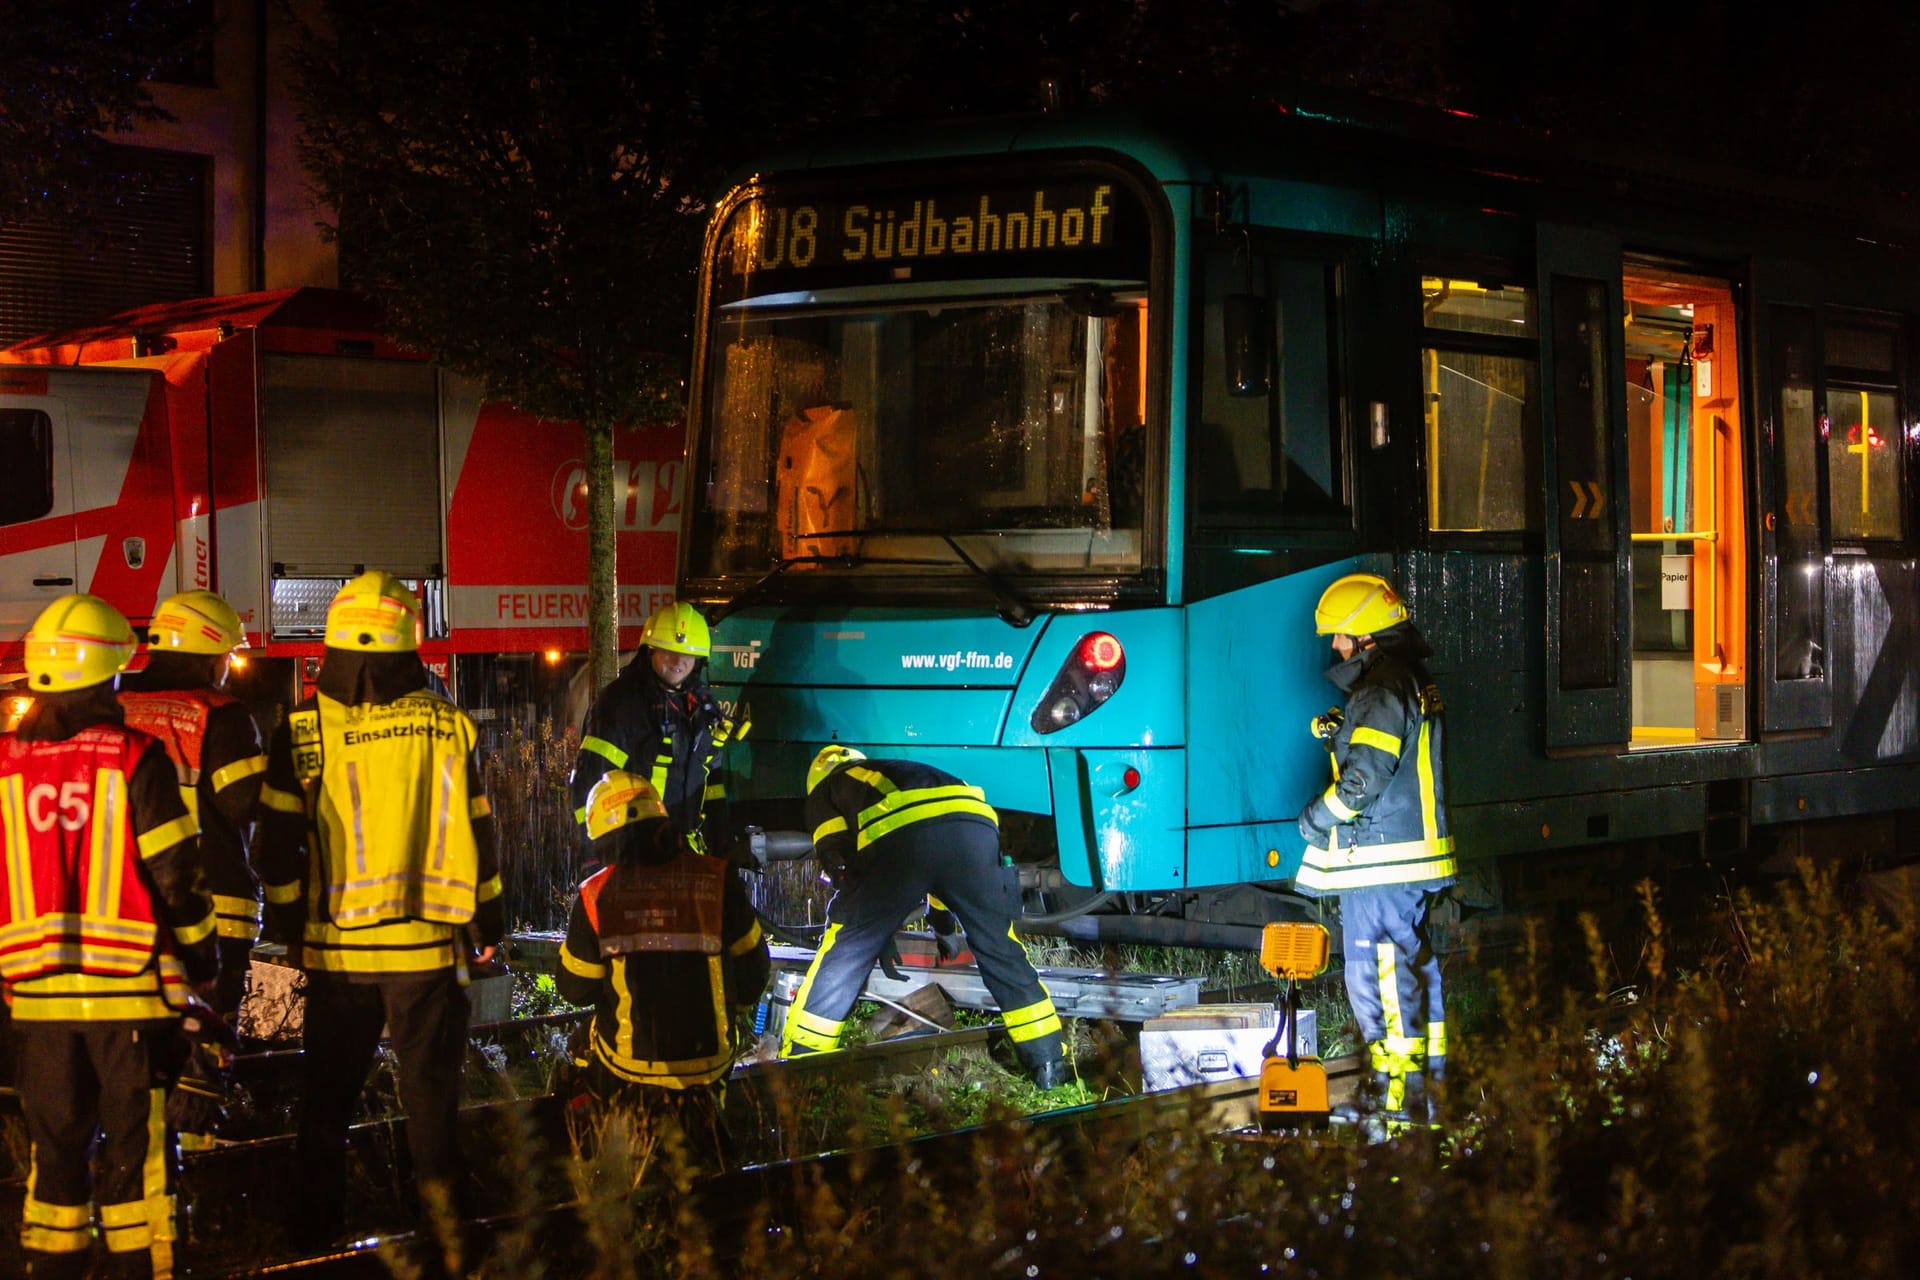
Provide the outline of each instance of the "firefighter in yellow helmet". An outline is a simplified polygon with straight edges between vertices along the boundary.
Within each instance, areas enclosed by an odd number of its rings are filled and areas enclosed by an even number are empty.
[[[260,887],[250,865],[249,844],[266,767],[265,751],[248,706],[225,690],[232,654],[247,645],[243,623],[231,605],[214,591],[197,590],[171,595],[158,604],[148,630],[148,662],[144,670],[121,677],[120,696],[128,724],[160,740],[173,762],[183,800],[202,828],[201,855],[217,913],[222,976],[210,1002],[221,1018],[232,1021],[243,1001],[252,949],[261,929]]]
[[[1432,651],[1414,626],[1404,601],[1385,579],[1363,572],[1339,578],[1324,591],[1315,612],[1316,633],[1331,637],[1335,661],[1325,674],[1347,701],[1314,721],[1312,731],[1328,744],[1334,780],[1306,804],[1297,824],[1307,846],[1295,887],[1312,896],[1337,895],[1344,938],[1344,973],[1350,1004],[1368,1049],[1381,1111],[1367,1117],[1382,1129],[1433,1118],[1436,1108],[1428,1087],[1444,1075],[1446,1041],[1440,965],[1428,937],[1427,914],[1435,895],[1451,883],[1456,869],[1445,795],[1443,706],[1436,686],[1424,664]]]
[[[179,1062],[179,1027],[194,984],[212,981],[217,972],[214,905],[203,889],[197,826],[183,803],[172,765],[159,741],[125,725],[115,686],[137,643],[127,620],[105,600],[75,593],[46,607],[25,637],[25,664],[34,702],[13,734],[0,735],[0,827],[8,867],[0,882],[0,967],[19,1048],[17,1080],[31,1153],[20,1232],[29,1277],[85,1275],[97,1221],[115,1275],[172,1274],[175,1158],[163,1131],[167,1092]]]
[[[594,1008],[586,1082],[593,1096],[679,1130],[687,1155],[696,1169],[716,1173],[727,1161],[730,1146],[720,1107],[726,1078],[735,1058],[734,1014],[757,999],[769,976],[768,948],[738,871],[725,860],[697,855],[673,826],[648,780],[617,769],[603,776],[589,795],[587,829],[602,869],[583,882],[573,903],[556,977],[559,993],[573,1004]]]
[[[835,886],[822,943],[788,1013],[781,1048],[783,1058],[837,1049],[848,1014],[895,931],[929,894],[935,894],[963,926],[983,982],[998,1004],[1018,1059],[1037,1086],[1044,1089],[1067,1082],[1062,1026],[1052,1001],[1011,927],[1019,901],[1017,871],[1000,854],[998,816],[978,788],[932,766],[901,759],[870,759],[858,750],[835,744],[820,749],[808,770],[805,821],[813,836],[816,856]]]
[[[708,624],[692,604],[677,602],[663,606],[650,617],[642,633],[640,652],[596,699],[586,720],[569,787],[577,821],[585,828],[588,794],[608,771],[625,770],[647,779],[662,801],[673,824],[701,852],[724,853],[728,842],[724,824],[725,781],[720,765],[721,752],[736,732],[706,681],[704,670],[711,648]]]
[[[346,582],[328,609],[323,659],[314,694],[300,703],[273,735],[262,802],[268,819],[260,839],[259,859],[271,926],[290,939],[306,974],[304,1100],[295,1153],[301,1190],[293,1230],[299,1244],[324,1245],[344,1228],[347,1133],[385,1025],[395,1053],[416,1191],[431,1208],[453,1201],[460,1174],[455,1130],[469,1015],[464,983],[469,958],[490,960],[503,932],[501,889],[488,801],[480,784],[473,723],[455,705],[431,691],[417,649],[418,602],[403,582],[375,570]]]

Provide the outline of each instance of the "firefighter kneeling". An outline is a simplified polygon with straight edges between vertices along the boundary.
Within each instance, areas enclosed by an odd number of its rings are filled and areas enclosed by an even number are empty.
[[[594,1098],[632,1110],[640,1123],[678,1129],[691,1169],[711,1173],[725,1167],[730,1149],[720,1107],[724,1080],[735,1058],[732,1012],[755,1001],[769,977],[768,949],[737,871],[723,859],[700,856],[675,830],[655,789],[641,777],[615,769],[598,780],[588,797],[586,823],[593,850],[605,867],[583,883],[573,905],[557,977],[558,992],[571,1003],[595,1008],[586,1078]]]
[[[136,640],[124,616],[97,596],[68,595],[48,606],[26,636],[25,659],[34,703],[15,733],[0,736],[0,833],[4,834],[8,874],[0,882],[0,968],[19,1043],[18,1083],[31,1152],[20,1234],[30,1277],[85,1275],[92,1238],[92,1200],[116,1275],[171,1276],[175,1163],[164,1123],[168,1086],[178,1065],[180,1014],[190,1003],[189,982],[210,982],[217,973],[214,905],[202,887],[196,824],[183,805],[173,766],[158,741],[124,725],[114,681],[134,652]],[[97,1132],[99,1173],[89,1194],[90,1162]]]
[[[1038,1088],[1050,1088],[1067,1081],[1061,1022],[1045,988],[1012,931],[1012,918],[1019,908],[1017,873],[1000,855],[998,817],[980,789],[931,766],[904,760],[869,760],[858,750],[831,744],[816,754],[807,777],[806,822],[813,835],[817,858],[836,886],[825,935],[788,1015],[780,1052],[784,1058],[838,1048],[847,1017],[893,933],[930,893],[961,922],[985,986],[997,1002],[1019,1060]]]

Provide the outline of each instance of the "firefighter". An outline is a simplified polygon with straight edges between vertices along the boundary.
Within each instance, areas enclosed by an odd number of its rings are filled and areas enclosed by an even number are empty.
[[[87,1272],[94,1202],[114,1275],[172,1275],[175,1159],[164,1121],[168,1086],[179,1063],[179,1027],[193,984],[214,980],[218,965],[215,906],[202,885],[197,826],[183,802],[172,765],[159,741],[125,725],[114,687],[137,642],[127,620],[104,599],[74,593],[49,604],[26,635],[24,660],[34,701],[15,732],[0,737],[0,829],[4,829],[7,872],[0,894],[0,970],[18,1039],[18,1084],[31,1153],[20,1234],[30,1277],[81,1276]],[[97,1134],[98,1178],[89,1177]]]
[[[250,865],[249,848],[267,758],[247,705],[224,691],[232,652],[246,644],[243,623],[228,602],[212,591],[198,590],[173,595],[160,602],[148,630],[149,661],[145,670],[122,677],[120,695],[128,725],[160,740],[173,762],[182,799],[200,826],[202,862],[216,911],[220,977],[207,1002],[229,1028],[235,1024],[248,982],[251,952],[261,930],[260,888]],[[209,1147],[225,1093],[218,1058],[192,1052],[173,1102],[183,1148]]]
[[[572,907],[556,980],[560,995],[575,1005],[594,1007],[587,1081],[592,1096],[678,1127],[694,1169],[716,1173],[726,1165],[729,1145],[720,1107],[725,1079],[736,1055],[732,1013],[755,1002],[769,977],[768,948],[738,872],[723,859],[699,856],[675,829],[649,781],[616,769],[596,783],[588,799],[588,832],[603,868],[582,883]]]
[[[1344,936],[1346,989],[1369,1056],[1386,1128],[1433,1116],[1428,1087],[1444,1076],[1446,1041],[1440,967],[1427,935],[1427,912],[1436,895],[1452,883],[1455,861],[1445,799],[1443,708],[1436,685],[1423,664],[1432,651],[1410,620],[1406,604],[1383,577],[1362,572],[1341,577],[1325,590],[1315,611],[1316,632],[1330,637],[1336,661],[1324,674],[1346,697],[1345,705],[1314,719],[1311,728],[1329,746],[1334,781],[1306,804],[1297,824],[1308,846],[1295,885],[1308,896],[1337,895]]]
[[[783,1058],[837,1049],[848,1014],[894,932],[930,893],[960,921],[984,982],[998,1004],[1020,1062],[1038,1087],[1048,1089],[1066,1081],[1062,1026],[1053,1003],[1011,928],[1020,903],[1017,872],[1000,851],[997,815],[978,788],[936,768],[903,759],[869,759],[857,750],[835,744],[820,749],[808,769],[805,820],[813,835],[816,856],[835,887],[824,937],[787,1017],[780,1050]]]
[[[585,828],[588,796],[596,782],[609,770],[626,770],[647,778],[664,804],[673,823],[698,852],[725,852],[719,812],[709,813],[709,805],[725,804],[725,784],[717,762],[735,727],[723,713],[705,679],[704,666],[710,654],[709,625],[691,604],[673,602],[658,609],[646,623],[641,639],[641,652],[597,698],[587,717],[570,784],[576,820]]]
[[[439,1226],[457,1199],[456,1125],[469,1008],[463,988],[470,954],[488,963],[504,930],[490,805],[480,786],[473,723],[448,701],[429,691],[414,628],[420,605],[403,583],[377,570],[346,582],[330,604],[316,692],[297,706],[273,735],[261,801],[266,819],[258,849],[270,926],[292,939],[307,979],[304,1025],[304,1101],[295,1150],[302,1194],[292,1227],[298,1243],[312,1248],[333,1240],[345,1225],[346,1135],[385,1025],[396,1057],[415,1187]]]

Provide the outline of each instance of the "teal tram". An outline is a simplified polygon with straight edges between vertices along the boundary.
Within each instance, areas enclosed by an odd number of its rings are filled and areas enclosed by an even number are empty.
[[[1920,333],[1919,231],[1868,205],[1555,149],[1442,115],[1380,123],[1279,108],[1263,123],[1056,114],[830,141],[766,157],[714,207],[701,274],[678,585],[717,617],[711,681],[754,722],[733,760],[735,798],[768,828],[795,827],[809,756],[829,740],[929,761],[986,788],[1024,872],[1028,911],[1092,938],[1217,942],[1286,913],[1302,846],[1293,819],[1329,771],[1307,723],[1332,700],[1311,609],[1325,583],[1358,567],[1386,573],[1407,596],[1449,711],[1452,818],[1470,899],[1503,903],[1624,885],[1648,859],[1704,850],[1873,850],[1902,844],[1920,791],[1920,627],[1914,513],[1920,425],[1906,387]]]

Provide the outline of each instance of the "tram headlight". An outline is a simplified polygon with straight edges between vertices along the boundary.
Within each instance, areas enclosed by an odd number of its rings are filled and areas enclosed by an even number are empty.
[[[1109,698],[1120,687],[1125,675],[1125,652],[1119,641],[1107,632],[1092,632],[1082,637],[1075,645],[1033,712],[1030,722],[1036,733],[1049,734],[1078,722]]]

